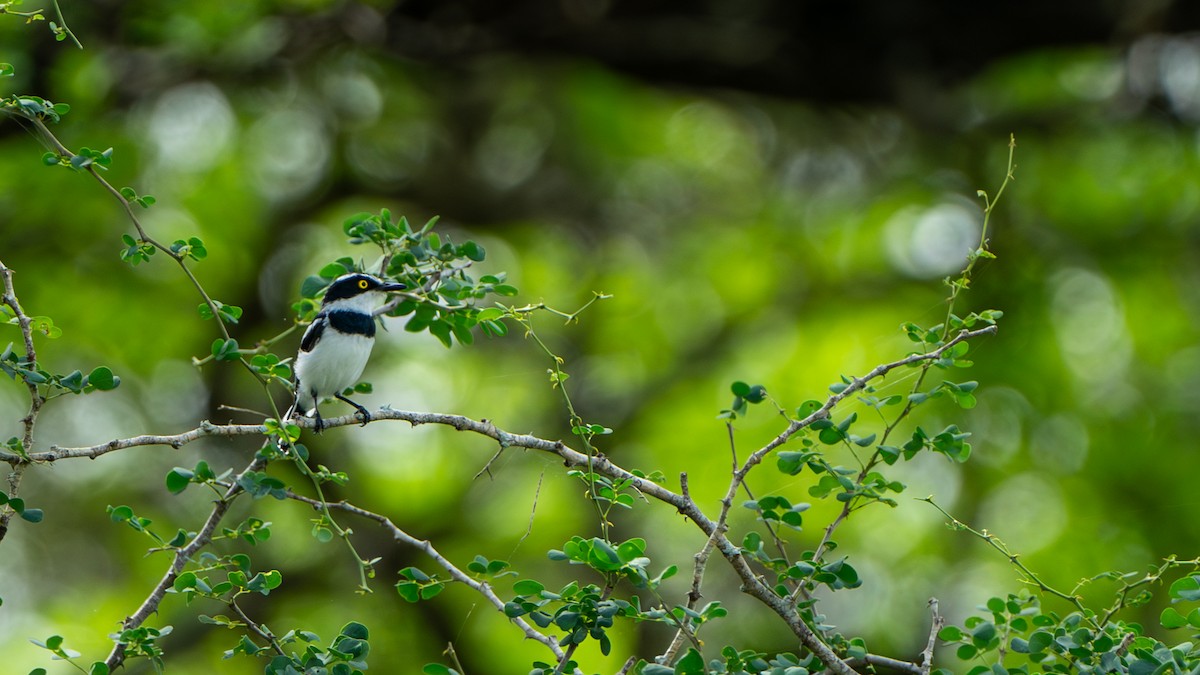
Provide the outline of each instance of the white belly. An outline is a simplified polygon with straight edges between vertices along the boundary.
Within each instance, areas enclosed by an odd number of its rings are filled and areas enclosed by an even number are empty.
[[[320,400],[331,397],[357,382],[365,367],[373,346],[374,339],[359,335],[347,335],[326,328],[318,343],[311,352],[300,352],[295,363],[295,371],[299,384],[299,405],[311,414]]]

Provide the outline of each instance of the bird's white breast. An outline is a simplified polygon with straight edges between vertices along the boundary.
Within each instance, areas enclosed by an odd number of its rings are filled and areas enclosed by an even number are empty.
[[[295,363],[295,372],[300,385],[300,403],[310,412],[321,399],[330,397],[355,384],[363,372],[375,340],[366,336],[340,333],[327,325],[312,352],[300,352]],[[316,399],[310,394],[314,389],[317,393]]]

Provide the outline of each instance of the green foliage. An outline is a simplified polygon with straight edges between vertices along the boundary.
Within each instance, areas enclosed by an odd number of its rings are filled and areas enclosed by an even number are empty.
[[[122,241],[127,247],[120,252],[120,259],[135,267],[142,262],[149,262],[151,256],[156,252],[156,248],[152,243],[136,239],[130,235],[126,234],[122,236]]]
[[[151,195],[139,195],[132,187],[123,187],[119,190],[121,195],[128,203],[136,203],[144,208],[148,208],[156,203],[156,198]]]
[[[170,245],[170,251],[177,256],[189,258],[196,261],[200,261],[207,257],[207,250],[204,246],[202,240],[196,237],[192,237],[187,240],[177,240]]]
[[[351,244],[378,247],[381,258],[380,267],[387,278],[404,283],[409,290],[400,294],[400,301],[390,304],[386,315],[395,317],[410,316],[403,328],[410,333],[428,332],[449,349],[455,342],[468,346],[475,340],[471,330],[477,327],[488,336],[502,336],[508,332],[503,320],[506,312],[498,307],[478,308],[477,303],[491,295],[508,297],[517,294],[517,289],[506,283],[504,273],[482,275],[477,279],[467,272],[472,265],[485,259],[486,253],[482,246],[472,241],[456,244],[432,230],[438,218],[431,219],[421,229],[414,229],[403,216],[396,221],[386,208],[377,215],[361,213],[346,220],[342,227]],[[318,308],[315,299],[326,286],[343,273],[368,271],[352,258],[342,257],[324,266],[316,274],[306,277],[300,288],[301,301],[292,306],[301,321],[310,321]]]
[[[984,614],[968,618],[962,626],[946,626],[937,635],[942,640],[957,647],[956,653],[959,659],[1001,664],[1010,671],[1057,673],[1117,672],[1135,675],[1169,671],[1190,672],[1200,666],[1200,649],[1187,642],[1171,648],[1159,640],[1144,635],[1142,625],[1111,619],[1111,613],[1102,618],[1090,612],[1073,612],[1060,616],[1057,612],[1043,610],[1038,597],[1026,591],[1004,597],[994,597],[978,608]],[[978,665],[967,672],[972,675],[992,671],[996,666]]]
[[[735,419],[740,415],[744,416],[748,411],[748,404],[758,404],[767,399],[767,391],[763,385],[749,385],[741,381],[736,381],[730,386],[734,397],[729,409],[722,410],[717,419]]]
[[[415,567],[407,567],[399,571],[401,579],[395,586],[398,593],[403,599],[411,603],[415,603],[421,600],[429,600],[441,593],[445,587],[445,583],[437,578],[437,575],[430,576]]]
[[[340,256],[304,279],[295,311],[297,324],[311,320],[330,281],[347,272],[369,270],[408,286],[385,311],[412,333],[427,332],[447,347],[473,344],[476,328],[487,336],[504,336],[513,322],[553,360],[549,382],[563,397],[571,443],[581,443],[586,461],[575,459],[567,475],[582,482],[596,520],[549,554],[558,576],[581,577],[551,583],[528,574],[516,580],[502,613],[554,653],[555,659],[533,661],[533,673],[569,672],[580,664],[575,649],[591,639],[603,655],[619,653],[612,629],[621,620],[677,632],[678,645],[663,664],[639,663],[640,673],[764,673],[796,675],[830,671],[837,663],[805,641],[799,656],[728,646],[716,657],[696,637],[701,627],[730,613],[719,599],[700,604],[706,556],[733,562],[745,589],[766,588],[766,606],[790,627],[803,625],[840,658],[871,662],[864,638],[844,635],[821,613],[819,600],[827,591],[851,591],[865,584],[849,555],[833,556],[836,530],[872,504],[894,506],[907,485],[890,477],[890,467],[929,451],[960,465],[971,457],[970,434],[951,423],[911,419],[914,410],[945,398],[964,410],[976,407],[979,383],[954,372],[973,366],[966,331],[995,324],[1002,312],[989,310],[958,317],[954,305],[978,262],[995,258],[987,249],[987,221],[997,200],[984,194],[985,220],[979,245],[968,253],[966,270],[946,281],[950,294],[945,320],[928,327],[909,322],[900,328],[915,350],[883,371],[843,377],[790,414],[773,399],[783,387],[732,382],[733,402],[722,413],[735,465],[718,516],[700,518],[711,503],[689,494],[684,479],[677,494],[661,472],[619,468],[595,445],[618,433],[575,412],[564,362],[533,329],[533,314],[544,311],[572,323],[579,318],[538,304],[516,307],[493,302],[519,293],[503,273],[475,273],[488,252],[470,239],[459,244],[434,229],[436,218],[418,229],[387,211],[352,216],[341,227],[350,244],[378,250],[375,264]],[[245,471],[215,470],[205,461],[167,471],[164,487],[175,496],[196,485],[216,496],[211,518],[222,522],[201,531],[159,529],[130,506],[109,506],[108,516],[153,540],[152,552],[181,561],[164,592],[182,604],[207,603],[219,609],[196,617],[201,624],[235,630],[239,638],[224,655],[262,658],[265,673],[359,673],[367,668],[368,630],[352,621],[327,645],[304,627],[277,636],[238,604],[239,599],[274,600],[285,572],[254,567],[246,551],[291,532],[255,515],[263,504],[238,504],[252,514],[226,509],[242,494],[312,510],[311,535],[319,542],[344,542],[360,572],[360,590],[367,592],[378,559],[367,560],[355,550],[353,532],[333,518],[336,508],[389,526],[391,521],[344,502],[330,502],[322,490],[350,485],[349,472],[309,464],[300,426],[281,419],[270,399],[274,417],[247,428],[263,443]],[[1005,554],[1040,592],[1071,604],[1070,613],[1041,612],[1038,595],[994,597],[971,620],[940,632],[962,658],[980,661],[971,672],[1128,672],[1136,675],[1195,670],[1197,656],[1189,642],[1170,648],[1115,615],[1147,600],[1143,582],[1123,580],[1112,611],[1088,611],[1074,594],[1055,593],[1001,546]],[[198,236],[160,243],[133,217],[135,235],[125,234],[120,258],[135,267],[161,250],[197,287],[201,320],[216,319],[210,353],[196,363],[239,363],[265,391],[292,378],[288,361],[270,350],[296,327],[264,340],[242,333],[243,308],[213,300],[192,272],[210,252]],[[652,569],[647,539],[618,537],[627,516],[657,498],[713,530],[699,553],[674,562],[695,565],[691,590],[676,577],[679,567],[661,559]],[[508,561],[477,555],[462,568],[416,539],[440,570],[430,574],[413,565],[400,569],[395,591],[405,602],[444,602],[447,584],[477,582],[480,591],[515,573]],[[3,372],[35,389],[33,398],[114,389],[120,381],[107,366],[57,376],[10,345],[0,357]],[[1200,627],[1200,578],[1193,570],[1173,583],[1159,622],[1167,630]],[[777,410],[782,431],[739,463],[738,441],[746,437],[731,424],[768,399]],[[128,656],[147,658],[158,671],[166,664],[159,640],[172,629],[137,625],[131,618],[114,638]],[[0,99],[0,109],[42,128],[68,112],[68,106],[26,96]],[[45,153],[43,163],[70,167],[94,177],[111,166],[113,150]],[[747,476],[771,456],[786,479],[782,487],[754,497]],[[14,436],[5,445],[21,468],[32,462],[32,419],[25,440]],[[14,494],[0,500],[3,511],[37,523],[43,515]],[[127,187],[114,191],[125,205],[153,206],[155,198]],[[34,316],[29,329],[47,339],[62,334],[48,317]],[[78,658],[54,635],[38,644],[60,658]],[[741,490],[754,525],[728,518]],[[566,443],[547,442],[525,446],[573,458]],[[20,326],[15,303],[0,305],[6,323]],[[893,368],[906,379],[875,389]],[[816,521],[802,495],[817,501],[822,520]],[[69,36],[61,19],[50,24],[59,40]],[[372,386],[363,381],[346,393],[370,394]],[[427,674],[461,671],[430,663]],[[703,436],[705,428],[679,425],[691,436]],[[469,420],[456,417],[447,424],[474,429]],[[496,431],[502,449],[516,437]],[[796,535],[807,525],[819,538]],[[97,661],[91,672],[108,672],[108,666]],[[12,65],[2,64],[0,76],[12,75]],[[217,429],[206,421],[196,435]]]
[[[65,374],[55,373],[32,365],[26,356],[15,351],[14,344],[9,342],[0,354],[0,371],[12,379],[21,381],[37,388],[41,396],[49,399],[65,394],[85,394],[97,391],[109,391],[119,387],[121,379],[106,366],[96,366],[87,376],[77,369]],[[31,329],[51,338],[58,338],[62,333],[48,317],[32,317]]]
[[[59,122],[70,110],[70,105],[63,103],[54,103],[37,96],[28,95],[17,96],[0,97],[0,112],[30,119],[44,120],[53,123]],[[9,66],[8,73],[12,74],[11,64],[5,64]]]
[[[11,497],[0,491],[0,507],[6,507],[11,510],[24,520],[35,524],[41,522],[44,518],[44,512],[40,509],[27,507],[24,500],[18,497]],[[12,441],[17,439],[11,439],[8,447],[12,447]]]
[[[178,494],[185,490],[191,483],[212,485],[218,478],[206,461],[200,460],[193,469],[178,467],[173,468],[166,476],[166,488],[173,494]]]
[[[731,646],[726,646],[721,651],[721,657],[712,659],[706,664],[701,653],[692,647],[671,666],[643,663],[636,672],[646,675],[718,675],[722,674],[739,675],[806,675],[820,668],[820,664],[811,656],[801,659],[790,653],[783,653],[771,656],[766,653],[753,650],[739,650]]]
[[[128,657],[148,659],[158,673],[165,669],[164,653],[158,642],[159,638],[166,637],[174,630],[170,625],[159,628],[148,627],[143,625],[135,628],[124,628],[111,636],[116,643],[124,648],[124,652]]]
[[[94,662],[86,669],[74,662],[82,655],[78,652],[66,647],[64,637],[57,635],[53,635],[43,640],[29,638],[31,643],[52,653],[55,658],[71,663],[78,670],[89,675],[108,675],[110,671],[105,662]],[[30,672],[30,675],[46,675],[46,670],[39,668]]]
[[[107,170],[111,166],[112,160],[113,149],[109,148],[103,151],[97,151],[83,146],[78,153],[67,159],[67,165],[76,170],[93,169]]]

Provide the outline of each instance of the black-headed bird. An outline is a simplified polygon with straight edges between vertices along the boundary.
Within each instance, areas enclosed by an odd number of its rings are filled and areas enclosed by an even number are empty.
[[[315,428],[319,433],[325,426],[317,407],[323,399],[337,398],[353,406],[364,425],[370,421],[370,414],[364,407],[343,396],[342,391],[356,384],[363,371],[374,345],[376,329],[374,311],[385,302],[387,293],[406,289],[405,284],[386,282],[366,273],[349,273],[336,278],[327,289],[317,316],[304,333],[299,351],[294,363],[295,383],[295,400],[285,419],[290,419],[295,412],[315,417]]]

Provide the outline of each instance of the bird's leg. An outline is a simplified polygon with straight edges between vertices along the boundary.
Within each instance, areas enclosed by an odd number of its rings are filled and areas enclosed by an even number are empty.
[[[314,428],[315,432],[319,434],[323,432],[324,426],[324,422],[322,417],[319,411],[319,406],[314,406],[314,410],[315,422]]]
[[[356,415],[361,420],[362,426],[364,426],[371,421],[371,416],[367,409],[351,400],[338,393],[335,397],[353,406],[356,410]]]

